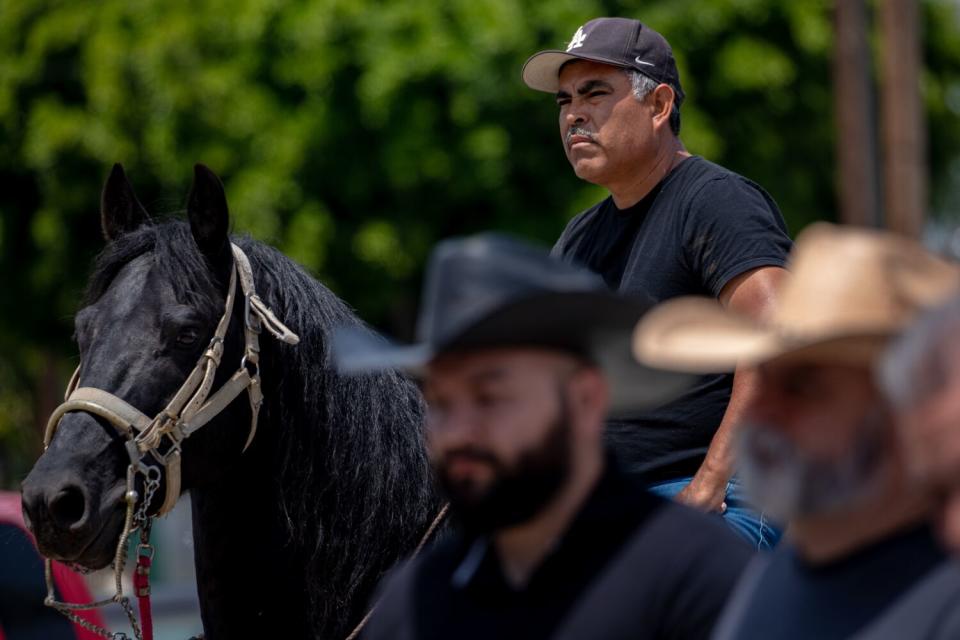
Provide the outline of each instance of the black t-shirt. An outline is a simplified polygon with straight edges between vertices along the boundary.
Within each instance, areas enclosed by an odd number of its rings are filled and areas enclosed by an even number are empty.
[[[511,639],[534,640],[553,637],[581,597],[603,584],[603,608],[584,611],[587,621],[607,621],[613,611],[652,622],[631,628],[629,637],[639,639],[706,638],[753,552],[717,518],[648,495],[639,484],[609,464],[599,484],[562,538],[534,572],[523,589],[515,589],[504,579],[495,550],[489,539],[455,533],[385,579],[384,594],[363,636],[368,640]],[[637,549],[629,544],[653,520],[660,533]],[[617,638],[605,631],[593,638]],[[603,579],[612,571],[610,585]]]
[[[610,197],[571,220],[554,247],[553,255],[581,264],[600,274],[614,291],[658,302],[685,295],[702,295],[716,298],[731,279],[755,267],[784,266],[792,244],[776,203],[761,187],[749,180],[695,155],[678,164],[648,195],[630,209],[618,210]],[[731,392],[732,374],[700,376],[695,386],[677,400],[656,409],[608,421],[607,438],[632,471],[644,472],[650,481],[680,477],[695,473],[725,412]]]
[[[824,565],[811,565],[803,561],[789,544],[782,544],[768,557],[755,560],[763,565],[751,568],[740,589],[746,589],[748,593],[735,595],[717,636],[723,640],[747,640],[776,638],[780,640],[845,640],[862,630],[930,572],[948,560],[926,525],[888,537],[837,562]]]

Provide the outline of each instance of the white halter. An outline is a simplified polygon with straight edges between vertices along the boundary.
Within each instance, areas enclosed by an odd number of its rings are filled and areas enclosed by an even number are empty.
[[[179,497],[181,484],[180,461],[182,442],[221,412],[246,389],[249,396],[252,417],[250,430],[244,449],[250,445],[256,433],[259,410],[263,399],[259,371],[259,335],[263,327],[284,343],[295,345],[300,339],[280,321],[256,294],[251,267],[248,258],[239,247],[231,244],[235,267],[231,272],[224,312],[208,347],[189,376],[165,408],[152,419],[133,406],[109,392],[91,387],[78,387],[80,367],[73,374],[65,395],[65,402],[55,409],[48,422],[44,437],[44,449],[48,447],[63,416],[68,412],[83,411],[103,418],[112,424],[126,440],[132,473],[128,472],[128,485],[137,471],[146,474],[148,466],[143,462],[148,453],[167,471],[164,500],[158,515],[170,512]],[[224,347],[224,340],[232,315],[238,276],[244,297],[244,326],[245,350],[239,368],[227,382],[208,399]]]

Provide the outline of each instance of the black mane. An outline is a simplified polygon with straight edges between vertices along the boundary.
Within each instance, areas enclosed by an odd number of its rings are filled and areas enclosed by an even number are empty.
[[[231,239],[250,257],[259,295],[302,340],[294,348],[264,337],[263,378],[265,398],[257,438],[278,437],[273,469],[264,469],[266,481],[278,484],[277,518],[307,586],[311,625],[314,637],[344,637],[365,612],[371,592],[384,571],[415,547],[438,508],[422,435],[423,406],[419,392],[410,381],[397,373],[343,378],[333,370],[328,346],[329,332],[334,326],[361,323],[346,304],[281,253],[246,236]],[[173,284],[179,302],[209,309],[219,285],[183,221],[152,222],[111,242],[98,259],[86,295],[88,303],[99,299],[123,265],[138,257],[152,252],[155,269]]]

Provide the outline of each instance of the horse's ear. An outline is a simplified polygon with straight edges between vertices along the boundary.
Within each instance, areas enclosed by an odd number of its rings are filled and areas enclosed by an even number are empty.
[[[150,218],[148,213],[138,200],[121,164],[115,163],[104,185],[101,197],[101,227],[104,238],[108,241],[114,240],[123,234],[134,230]]]
[[[194,179],[188,199],[187,211],[192,234],[200,250],[214,266],[219,266],[228,253],[229,245],[228,235],[229,225],[229,216],[226,198],[223,186],[216,174],[204,165],[197,163],[194,168]]]

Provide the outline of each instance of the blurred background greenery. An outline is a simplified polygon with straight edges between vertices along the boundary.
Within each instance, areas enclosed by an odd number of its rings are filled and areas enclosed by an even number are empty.
[[[123,162],[142,200],[154,214],[181,210],[194,163],[201,160],[223,176],[236,230],[273,244],[308,268],[379,328],[402,337],[410,332],[422,266],[431,245],[441,237],[495,227],[550,244],[572,215],[604,196],[603,190],[576,180],[562,154],[552,97],[528,90],[518,76],[526,56],[543,47],[563,47],[579,24],[600,14],[638,17],[664,34],[674,46],[686,92],[681,136],[689,149],[757,180],[776,197],[794,233],[814,219],[834,219],[836,204],[831,66],[832,0],[649,0],[642,2],[587,0],[0,0],[0,400],[0,486],[16,486],[39,452],[40,428],[77,361],[71,324],[91,261],[102,246],[98,216],[99,190],[112,162]],[[922,0],[924,70],[920,81],[927,110],[932,218],[948,221],[960,202],[960,14],[957,0]]]

